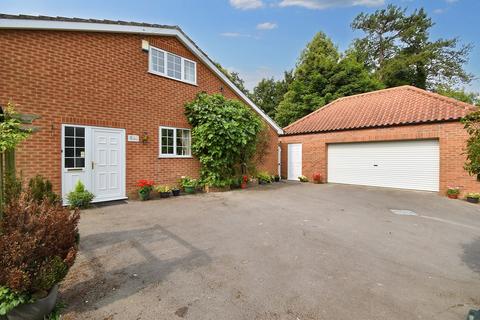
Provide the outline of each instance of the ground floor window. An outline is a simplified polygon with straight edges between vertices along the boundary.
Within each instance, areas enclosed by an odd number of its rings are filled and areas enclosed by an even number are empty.
[[[191,157],[191,129],[180,128],[166,127],[161,126],[159,130],[159,141],[160,157]]]
[[[64,141],[64,150],[65,154],[64,159],[64,168],[85,168],[85,128],[81,127],[65,126]]]

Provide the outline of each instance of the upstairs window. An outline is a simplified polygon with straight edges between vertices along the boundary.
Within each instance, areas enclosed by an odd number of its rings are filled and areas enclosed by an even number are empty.
[[[149,51],[149,72],[158,75],[192,84],[196,84],[196,64],[195,62],[182,57],[160,49],[150,46]]]

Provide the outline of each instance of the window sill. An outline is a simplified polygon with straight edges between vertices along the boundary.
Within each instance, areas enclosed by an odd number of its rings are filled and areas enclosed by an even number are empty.
[[[197,82],[190,82],[183,80],[168,76],[168,75],[157,72],[150,70],[148,70],[148,73],[158,76],[177,81],[182,83],[194,86],[198,86]]]
[[[183,158],[185,159],[194,158],[191,156],[186,156],[170,155],[162,155],[158,156],[159,159],[174,158],[181,158],[179,159]]]

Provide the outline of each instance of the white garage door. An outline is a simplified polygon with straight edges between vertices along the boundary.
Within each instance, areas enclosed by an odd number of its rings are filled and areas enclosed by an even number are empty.
[[[299,180],[298,177],[302,175],[302,144],[288,144],[288,180]]]
[[[439,191],[439,145],[437,140],[424,140],[418,141],[379,142],[334,144],[328,145],[328,181],[332,183],[354,184],[361,185],[431,191]]]

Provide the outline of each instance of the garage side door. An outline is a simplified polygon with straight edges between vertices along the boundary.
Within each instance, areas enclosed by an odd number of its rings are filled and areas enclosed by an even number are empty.
[[[298,177],[302,175],[302,144],[288,144],[288,180],[299,180]]]
[[[361,143],[333,144],[328,145],[328,182],[337,183],[396,188],[432,191],[439,191],[439,147],[438,140],[423,140],[421,141],[377,142]]]

